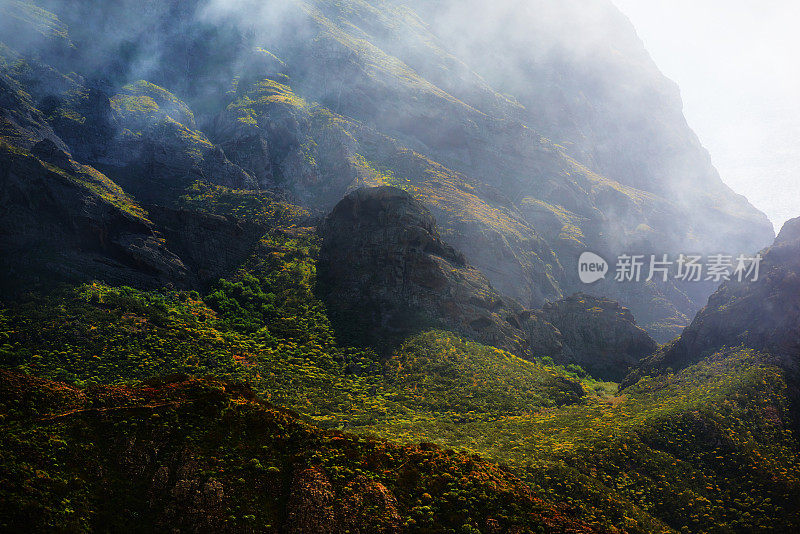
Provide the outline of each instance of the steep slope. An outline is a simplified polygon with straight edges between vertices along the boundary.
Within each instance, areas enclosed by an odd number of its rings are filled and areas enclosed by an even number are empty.
[[[144,210],[113,182],[95,169],[77,163],[47,138],[35,144],[30,152],[0,144],[0,157],[4,161],[0,171],[0,241],[3,291],[15,293],[38,286],[51,286],[55,282],[79,280],[96,277],[122,284],[133,283],[153,288],[170,282],[182,283],[187,277],[187,270],[181,260],[167,249]]]
[[[631,287],[608,283],[585,289],[575,278],[576,256],[587,248],[612,258],[619,253],[750,252],[763,247],[773,235],[765,218],[722,184],[681,115],[677,93],[652,64],[630,26],[606,0],[586,3],[543,1],[523,6],[509,0],[492,6],[497,19],[482,23],[476,15],[485,11],[468,3],[387,1],[224,3],[199,1],[150,3],[144,12],[138,2],[41,2],[13,2],[3,8],[23,31],[3,31],[5,73],[30,95],[27,105],[11,107],[14,123],[40,124],[39,138],[58,131],[76,158],[99,168],[143,202],[172,202],[194,179],[245,188],[284,187],[303,204],[328,211],[348,190],[363,185],[391,184],[405,188],[429,206],[446,236],[500,290],[532,308],[582,289],[614,298],[633,310],[644,327],[663,341],[675,335],[713,288],[706,284],[653,284]]]
[[[630,365],[655,351],[659,346],[645,331],[637,327],[632,315],[616,302],[580,295],[548,304],[541,310],[527,310],[515,301],[498,293],[481,273],[467,263],[463,255],[442,240],[433,217],[423,204],[401,189],[386,186],[356,190],[340,201],[320,227],[322,242],[318,267],[320,295],[327,305],[339,335],[350,342],[389,346],[411,334],[433,328],[447,329],[483,343],[501,348],[527,358],[548,356],[562,364],[579,363],[600,379],[621,379]]]
[[[708,157],[684,123],[675,89],[657,72],[630,28],[612,6],[604,2],[577,3],[538,2],[530,7],[504,1],[490,10],[500,21],[483,21],[484,9],[464,3],[351,3],[345,11],[324,3],[318,8],[325,18],[319,41],[326,47],[312,67],[290,73],[300,92],[307,91],[334,111],[364,121],[446,166],[499,189],[517,212],[523,199],[540,200],[533,220],[522,214],[556,252],[567,276],[558,280],[567,293],[580,287],[572,275],[576,255],[573,241],[558,242],[563,233],[577,237],[578,245],[614,255],[627,249],[647,253],[726,249],[757,250],[772,238],[768,222],[741,198],[729,192],[709,165]],[[600,288],[632,306],[653,330],[661,318],[681,321],[681,314],[694,313],[692,298],[712,292],[713,287],[694,284],[677,290],[671,285],[627,291],[613,286]],[[537,135],[546,131],[500,91],[522,100],[518,92],[499,90],[507,80],[519,81],[514,88],[536,88],[528,98],[538,119],[540,108],[567,109],[575,126],[547,134],[562,143],[581,144],[605,153],[602,160],[620,165],[599,167],[585,151],[572,152],[586,168],[576,164],[557,146]],[[465,253],[500,288],[505,272],[465,249]],[[498,67],[482,79],[475,75],[470,62],[482,53],[500,61],[484,61]],[[288,42],[274,43],[289,66],[295,51]],[[550,234],[539,228],[542,219],[562,219]],[[530,306],[541,304],[526,293],[506,291]],[[577,107],[562,103],[561,94],[581,101]],[[365,96],[372,103],[389,93],[389,101],[361,106]],[[408,91],[419,91],[425,96],[409,102]],[[745,221],[753,231],[749,236],[738,230]],[[409,8],[420,14],[418,18],[407,16]],[[662,337],[676,330],[665,325]],[[594,26],[609,30],[599,37]],[[637,291],[651,298],[634,299]],[[377,97],[363,87],[376,87]],[[659,302],[674,304],[659,309]]]
[[[742,345],[772,354],[780,358],[784,366],[796,375],[800,366],[800,302],[800,218],[786,223],[772,246],[764,251],[758,281],[740,281],[734,279],[724,283],[709,299],[707,306],[701,310],[679,339],[645,361],[625,382],[630,384],[642,375],[661,373],[669,368],[676,370],[696,362],[725,346],[733,347]]]

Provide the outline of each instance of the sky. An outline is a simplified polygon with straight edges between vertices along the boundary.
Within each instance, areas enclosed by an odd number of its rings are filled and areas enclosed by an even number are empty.
[[[737,192],[746,196],[752,204],[766,213],[778,230],[787,219],[800,217],[800,0],[612,0],[630,19],[661,71],[680,86],[687,120],[709,152],[724,181]]]

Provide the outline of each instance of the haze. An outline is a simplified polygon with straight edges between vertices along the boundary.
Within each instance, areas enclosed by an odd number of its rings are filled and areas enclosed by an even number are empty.
[[[630,18],[654,59],[664,73],[680,85],[687,119],[709,151],[724,180],[736,191],[747,196],[754,205],[766,213],[778,230],[787,219],[800,216],[800,103],[797,97],[800,92],[800,34],[796,29],[800,20],[800,3],[789,0],[768,1],[692,0],[614,0],[620,9]]]

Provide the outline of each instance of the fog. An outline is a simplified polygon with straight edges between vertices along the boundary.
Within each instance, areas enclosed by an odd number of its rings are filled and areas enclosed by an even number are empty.
[[[800,3],[792,0],[613,0],[631,20],[660,69],[680,85],[687,119],[708,149],[725,182],[767,214],[778,229],[789,218],[800,216],[800,62],[797,57],[800,52]]]
[[[113,91],[142,78],[161,86],[189,104],[199,129],[259,184],[283,184],[304,204],[327,212],[367,169],[354,164],[354,154],[422,182],[437,164],[454,171],[452,182],[464,186],[430,194],[444,214],[464,212],[463,220],[452,218],[453,235],[463,235],[460,245],[481,270],[498,273],[492,281],[531,306],[559,292],[546,293],[580,245],[611,257],[623,251],[750,254],[773,242],[772,229],[764,217],[723,185],[684,119],[677,86],[663,77],[622,14],[607,0],[404,0],[367,1],[285,0],[88,1],[36,0],[62,17],[72,42],[53,38],[53,31],[20,37],[12,19],[0,20],[0,37],[65,73],[76,72],[87,87],[99,80]],[[662,69],[684,87],[690,120],[715,157],[726,181],[779,221],[800,211],[766,202],[763,175],[732,172],[781,161],[757,144],[793,148],[789,134],[764,135],[771,124],[759,119],[768,103],[793,101],[789,83],[773,83],[778,73],[793,67],[786,55],[762,65],[761,50],[751,59],[739,26],[724,25],[713,37],[702,22],[716,14],[696,7],[693,20],[683,20],[674,9],[690,10],[690,4],[670,3],[660,19],[658,8],[631,10],[650,22],[663,47],[651,46]],[[639,304],[648,322],[691,313],[713,288],[697,284],[691,291],[674,288],[658,315],[648,308],[655,290],[616,297]],[[87,147],[88,161],[97,154],[126,154],[104,141],[124,137],[130,126],[120,119],[116,134]],[[281,101],[255,85],[266,78],[290,86],[289,106],[271,105]],[[347,128],[322,123],[308,110],[317,104],[347,118]],[[748,21],[764,42],[769,24]],[[474,214],[465,210],[472,189],[477,190]],[[735,157],[746,157],[745,145],[757,159],[737,164]],[[776,196],[792,204],[788,184]],[[252,95],[255,109],[237,116]],[[98,112],[90,99],[81,117]],[[410,159],[406,148],[432,160]],[[744,95],[756,96],[744,106],[737,102]],[[155,135],[155,146],[174,141]],[[47,83],[33,86],[44,94],[51,88]],[[712,44],[695,52],[695,42]],[[719,149],[727,134],[729,151]],[[20,5],[0,0],[0,8]],[[506,211],[518,219],[495,216]],[[296,105],[295,95],[310,106]]]
[[[71,3],[64,0],[38,0],[70,20],[70,36],[81,45],[77,56],[72,49],[52,56],[65,73],[77,69],[93,77],[108,78],[116,85],[144,78],[170,90],[196,110],[199,128],[210,133],[235,79],[252,68],[262,76],[276,73],[274,64],[265,65],[266,55],[253,52],[258,46],[284,60],[293,90],[309,102],[318,102],[340,114],[371,125],[434,159],[486,182],[500,185],[510,198],[538,193],[585,216],[594,214],[587,193],[568,179],[560,184],[549,179],[561,170],[529,156],[538,141],[502,159],[481,140],[468,146],[453,139],[470,139],[472,123],[481,135],[492,131],[494,118],[518,120],[549,139],[605,177],[676,202],[702,220],[704,238],[723,235],[741,224],[728,219],[715,220],[710,206],[728,213],[747,212],[721,185],[683,122],[676,86],[664,80],[623,18],[607,0],[504,0],[489,4],[475,0],[396,0],[376,3],[279,0],[208,0],[148,2],[145,10],[135,1]],[[760,144],[789,153],[793,145],[789,135],[763,135],[764,122],[757,119],[764,94],[791,103],[793,93],[770,87],[768,75],[753,76],[763,87],[742,72],[743,59],[727,53],[723,44],[743,50],[748,46],[737,43],[738,27],[725,26],[719,37],[705,36],[723,49],[696,55],[674,35],[684,35],[675,29],[662,32],[666,43],[674,43],[673,64],[654,54],[665,72],[684,86],[690,120],[712,152],[725,180],[772,216],[775,223],[796,213],[789,205],[779,216],[763,198],[771,189],[746,169],[781,161]],[[705,80],[706,63],[717,65],[723,73],[751,82],[759,105],[737,106],[737,93],[715,79]],[[635,228],[655,217],[623,202],[608,201],[602,212],[622,228]],[[669,16],[658,30],[681,23],[702,34],[704,17],[714,17],[715,11],[696,8],[695,18],[687,22],[674,13],[691,5],[679,2],[661,6]],[[698,89],[691,93],[675,68],[687,55],[696,59],[689,71]],[[486,139],[503,147],[527,142],[520,137],[498,138]],[[741,146],[751,147],[755,159],[733,164],[748,154]],[[658,4],[650,11],[630,2],[639,12],[656,17]],[[787,185],[775,196],[790,205]],[[771,70],[791,67],[785,59],[773,63]],[[453,104],[449,95],[469,104],[469,108]],[[440,127],[441,120],[453,117],[449,129]],[[669,231],[681,238],[696,232]],[[663,220],[648,227],[671,228]],[[718,148],[732,138],[728,152]],[[707,128],[704,124],[716,125],[716,136]],[[715,120],[698,120],[703,113]],[[7,37],[16,37],[11,26]]]

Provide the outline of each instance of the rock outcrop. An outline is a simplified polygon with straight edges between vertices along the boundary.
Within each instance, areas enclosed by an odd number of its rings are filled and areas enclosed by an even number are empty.
[[[527,351],[518,326],[509,322],[521,310],[502,299],[480,272],[467,264],[464,256],[442,240],[434,219],[428,210],[404,190],[392,187],[362,188],[346,196],[323,222],[320,229],[323,242],[318,269],[321,292],[340,328],[356,338],[376,344],[387,335],[396,339],[418,330],[437,327],[453,330],[485,343],[518,352]]]
[[[546,304],[541,311],[542,318],[557,328],[567,350],[556,356],[555,361],[562,364],[576,363],[582,367],[593,376],[619,382],[624,378],[629,368],[639,363],[640,359],[652,355],[660,346],[641,328],[637,325],[632,313],[615,301],[579,293],[560,301]]]
[[[762,252],[763,260],[760,266],[758,280],[731,280],[723,283],[678,339],[647,360],[626,379],[624,386],[633,383],[641,376],[660,373],[668,369],[678,370],[695,363],[724,347],[744,346],[771,354],[779,358],[786,368],[796,371],[800,363],[800,217],[786,223],[771,247]]]
[[[360,189],[346,196],[323,222],[319,230],[323,240],[318,268],[320,291],[340,332],[356,341],[379,345],[387,340],[398,340],[413,332],[431,328],[443,328],[480,342],[505,349],[527,358],[549,356],[561,364],[578,363],[598,377],[619,380],[630,366],[659,347],[635,322],[631,313],[614,301],[579,295],[547,305],[541,310],[526,310],[515,301],[498,293],[480,271],[469,265],[462,254],[443,241],[432,215],[422,204],[402,189],[390,187]]]

